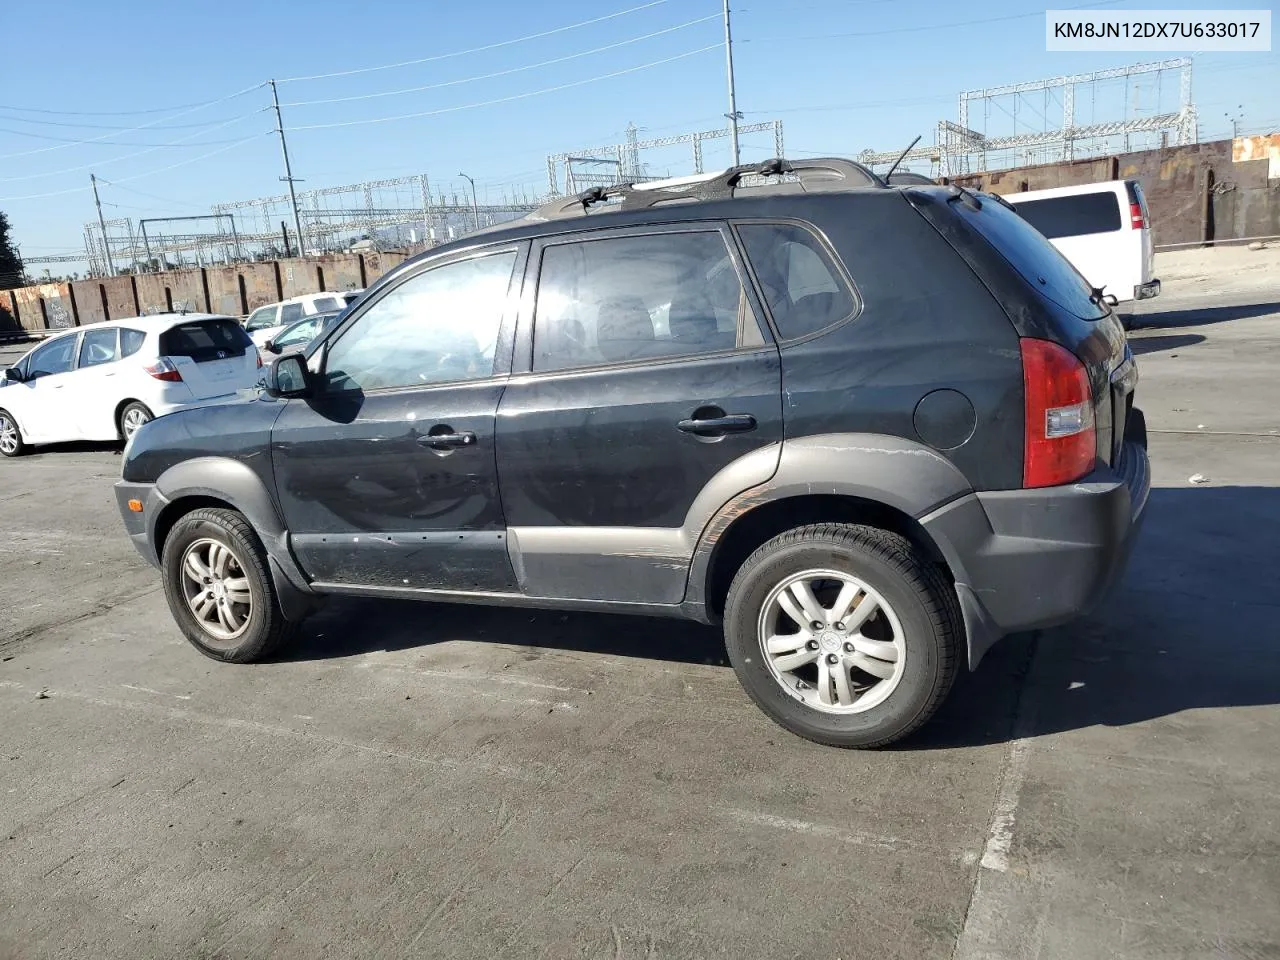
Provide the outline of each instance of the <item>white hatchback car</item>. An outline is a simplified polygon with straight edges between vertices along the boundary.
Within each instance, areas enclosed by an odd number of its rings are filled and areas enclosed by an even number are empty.
[[[30,445],[79,440],[109,441],[129,438],[144,422],[186,406],[214,403],[231,398],[241,390],[255,388],[261,377],[262,358],[238,319],[225,315],[194,314],[162,314],[101,323],[51,336],[20,359],[0,380],[0,455],[18,457]]]

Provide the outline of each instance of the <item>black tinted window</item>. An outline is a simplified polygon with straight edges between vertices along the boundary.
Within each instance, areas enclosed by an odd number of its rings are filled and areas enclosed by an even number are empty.
[[[1042,234],[1018,214],[992,199],[983,200],[981,210],[974,210],[967,203],[958,201],[951,204],[961,217],[974,226],[997,251],[1040,293],[1083,319],[1096,319],[1103,315],[1102,309],[1091,300],[1092,287],[1062,253]]]
[[[483,378],[493,374],[497,343],[516,255],[513,251],[438,266],[407,279],[371,304],[329,349],[326,376],[332,390],[345,391],[424,385],[441,382]]]
[[[1120,208],[1116,194],[1108,191],[1041,199],[1019,201],[1014,204],[1017,211],[1048,239],[1115,231],[1121,228]]]
[[[295,322],[303,317],[303,306],[301,303],[283,304],[278,323],[285,324]]]
[[[342,306],[336,298],[329,297],[325,298],[316,299],[312,304],[313,311],[317,313],[326,312],[333,310],[338,310]]]
[[[78,367],[83,368],[111,362],[117,359],[116,346],[117,332],[115,327],[103,329],[90,329],[85,331],[82,339]]]
[[[745,224],[738,228],[750,261],[780,336],[784,339],[796,339],[823,329],[850,316],[856,310],[856,301],[814,236],[802,228],[792,225],[768,224]]]
[[[29,379],[34,379],[44,376],[68,372],[72,369],[75,353],[76,335],[62,337],[46,344],[35,351],[30,360]]]
[[[127,357],[133,355],[141,348],[146,336],[144,332],[135,330],[122,328],[120,331],[120,353],[122,357]]]
[[[211,319],[181,324],[162,333],[160,337],[159,348],[161,356],[186,356],[197,362],[201,362],[242,356],[252,341],[242,327],[232,319]]]
[[[604,239],[548,247],[543,255],[534,329],[534,369],[541,371],[715,352],[762,341],[736,270],[720,232],[697,232]],[[747,331],[740,341],[739,330]]]

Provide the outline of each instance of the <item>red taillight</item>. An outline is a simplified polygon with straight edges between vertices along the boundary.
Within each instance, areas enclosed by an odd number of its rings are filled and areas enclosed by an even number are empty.
[[[1094,467],[1097,442],[1091,391],[1087,371],[1079,359],[1060,345],[1044,340],[1024,338],[1020,340],[1025,401],[1024,487],[1048,487],[1072,482],[1089,473]]]
[[[155,363],[145,367],[146,372],[155,379],[168,382],[182,382],[183,378],[174,364],[166,357],[162,357]]]
[[[1136,202],[1131,202],[1130,207],[1131,224],[1133,229],[1143,229],[1145,224],[1140,203]]]
[[[262,368],[264,366],[262,358],[260,352],[256,354],[256,364],[258,368]]]

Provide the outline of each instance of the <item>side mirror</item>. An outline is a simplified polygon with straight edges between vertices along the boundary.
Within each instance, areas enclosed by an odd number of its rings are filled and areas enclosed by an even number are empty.
[[[8,381],[17,382],[23,382],[24,378],[19,367],[10,367],[3,370],[3,379]]]
[[[1106,304],[1112,307],[1118,306],[1119,302],[1118,297],[1113,294],[1105,294],[1103,299]]]
[[[284,398],[309,396],[311,390],[310,377],[303,357],[295,353],[273,359],[267,368],[264,385],[265,392],[271,397]]]

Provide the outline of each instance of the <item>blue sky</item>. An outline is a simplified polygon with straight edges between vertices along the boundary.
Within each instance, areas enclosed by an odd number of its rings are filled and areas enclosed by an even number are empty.
[[[461,189],[460,169],[476,178],[482,199],[518,185],[545,191],[546,154],[619,141],[632,121],[646,138],[720,126],[727,108],[721,0],[566,0],[558,4],[487,0],[465,3],[383,2],[362,11],[348,1],[178,3],[137,0],[127,6],[73,0],[59,4],[55,22],[40,4],[7,4],[5,56],[0,61],[0,203],[26,256],[74,251],[82,246],[82,223],[95,217],[88,173],[97,173],[108,218],[207,213],[208,204],[282,193],[282,166],[264,81],[354,71],[342,76],[279,84],[295,173],[303,189],[424,172],[447,190]],[[937,119],[955,119],[958,91],[1177,56],[1171,53],[1045,53],[1043,8],[1023,0],[997,0],[979,7],[904,0],[738,0],[733,4],[738,103],[748,122],[781,119],[789,156],[903,147],[919,133],[929,143]],[[1239,114],[1243,131],[1280,130],[1280,54],[1197,54],[1194,92],[1204,140],[1230,134],[1229,112]],[[1177,109],[1176,81],[1171,74],[1161,86],[1129,91],[1129,104],[1144,112]],[[1098,103],[1076,105],[1078,118],[1114,116],[1126,92],[1116,85]],[[1019,103],[1019,130],[1054,112],[1052,99]],[[1121,0],[1103,9],[1203,9],[1211,5]],[[773,155],[771,134],[744,137],[744,161]],[[659,172],[690,173],[684,153],[650,155]],[[706,146],[707,166],[728,164],[728,142]],[[1011,130],[1007,108],[984,119],[992,133]],[[519,42],[507,42],[597,17],[598,22]],[[386,69],[364,69],[424,58],[430,61]],[[428,115],[366,123],[407,114]]]

